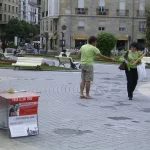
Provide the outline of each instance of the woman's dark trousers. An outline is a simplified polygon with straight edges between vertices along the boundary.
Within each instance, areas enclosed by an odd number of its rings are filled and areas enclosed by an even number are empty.
[[[133,97],[133,93],[136,87],[138,78],[137,68],[130,68],[130,70],[129,72],[127,68],[126,67],[125,74],[126,72],[127,82],[127,87],[128,97]]]

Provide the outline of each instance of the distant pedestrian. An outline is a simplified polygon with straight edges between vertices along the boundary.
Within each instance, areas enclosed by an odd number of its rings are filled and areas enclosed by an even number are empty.
[[[82,98],[91,99],[90,92],[91,81],[93,81],[93,75],[94,77],[93,68],[94,57],[97,56],[98,56],[103,59],[109,61],[116,61],[115,59],[106,57],[101,54],[99,49],[97,47],[96,49],[97,42],[97,38],[95,36],[91,36],[88,41],[88,44],[83,45],[80,49],[78,53],[78,56],[81,56],[81,78],[82,80],[80,84],[80,98]],[[86,96],[84,96],[83,92],[85,87],[86,85]]]
[[[148,55],[148,48],[146,46],[144,49],[144,54],[145,52],[147,57]]]
[[[38,42],[36,45],[37,53],[40,54],[40,44]]]
[[[5,52],[6,46],[5,42],[3,42],[1,47],[3,51],[4,54]]]

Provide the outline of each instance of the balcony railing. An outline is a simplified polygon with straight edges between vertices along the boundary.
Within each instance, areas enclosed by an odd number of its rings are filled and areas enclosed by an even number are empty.
[[[117,10],[117,16],[129,16],[129,10]]]
[[[75,8],[75,13],[77,14],[84,15],[88,15],[88,8]]]
[[[140,17],[145,17],[145,11],[137,10],[137,16]]]
[[[102,10],[98,8],[96,10],[96,15],[109,15],[109,9],[106,9]]]

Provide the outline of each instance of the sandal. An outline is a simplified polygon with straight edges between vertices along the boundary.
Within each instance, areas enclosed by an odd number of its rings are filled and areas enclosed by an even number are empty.
[[[89,99],[94,99],[90,96],[87,96],[84,98]]]
[[[83,95],[82,96],[81,94],[80,99],[85,99],[87,97]]]

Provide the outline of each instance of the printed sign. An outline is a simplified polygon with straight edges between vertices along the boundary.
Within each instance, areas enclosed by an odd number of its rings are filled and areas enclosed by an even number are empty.
[[[11,136],[12,137],[17,137],[26,136],[37,135],[38,133],[37,117],[38,103],[38,97],[19,97],[21,98],[16,98],[10,99],[9,117],[9,125]]]

